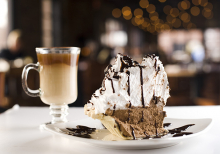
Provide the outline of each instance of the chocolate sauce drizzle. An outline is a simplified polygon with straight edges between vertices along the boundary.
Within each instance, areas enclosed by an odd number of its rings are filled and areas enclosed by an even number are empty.
[[[128,110],[128,117],[127,121],[131,120],[130,119],[130,110]]]
[[[156,135],[154,138],[161,138],[161,137],[158,133],[158,132],[157,128],[158,130],[157,124],[155,119],[155,123]]]
[[[78,125],[77,124],[76,128],[66,128],[66,130],[63,130],[66,134],[79,137],[86,138],[91,138],[90,134],[91,134],[97,129],[95,128],[91,128],[86,126]]]
[[[172,136],[173,137],[180,137],[181,136],[193,134],[192,132],[180,132],[182,133],[178,133]]]
[[[111,82],[111,86],[112,86],[113,93],[115,93],[115,89],[114,88],[112,79],[108,78]]]
[[[125,72],[128,74],[128,78],[127,83],[128,83],[128,87],[127,91],[129,96],[130,96],[130,72],[129,71]]]
[[[164,123],[163,126],[165,128],[171,126],[171,123]]]
[[[123,58],[121,58],[121,68],[120,68],[120,72],[123,72],[124,68],[127,68],[132,66],[132,63],[133,63],[132,59],[129,57],[128,56],[123,56]],[[125,63],[125,62],[127,62]],[[126,63],[128,63],[126,64]]]
[[[113,78],[115,79],[119,79],[121,77],[117,74],[119,73],[114,73]]]
[[[111,68],[113,66],[110,64],[105,68],[104,73],[105,74],[109,73],[108,72],[109,68]]]
[[[154,89],[153,100],[155,100],[155,102],[153,103],[157,104],[158,103],[158,99],[155,95],[155,91]]]
[[[146,135],[143,139],[150,139],[151,137],[149,135],[148,136],[146,132],[143,133]]]
[[[129,104],[130,103],[128,108],[131,108],[131,102],[129,100]]]
[[[141,123],[142,121],[143,123],[144,117],[144,111],[142,111]]]
[[[133,140],[137,140],[136,139],[134,132],[134,128],[131,126],[130,126],[132,130],[132,133],[131,131],[133,138]]]
[[[155,63],[154,66],[156,70],[157,64],[157,59],[155,57]]]
[[[112,115],[114,115],[116,107],[116,105],[115,103],[113,107],[113,111]]]
[[[189,124],[187,125],[186,125],[176,128],[169,130],[168,130],[170,134],[181,133],[181,132],[186,130],[190,127],[196,124]]]
[[[156,76],[160,70],[160,67],[158,65],[156,72],[157,70]]]
[[[143,67],[139,66],[140,70],[140,75],[141,89],[141,97],[143,109],[145,107],[143,93],[143,79],[142,72],[142,68]]]
[[[181,136],[193,134],[192,132],[181,132],[187,130],[188,128],[196,124],[187,124],[189,125],[180,126],[182,127],[175,128],[171,130],[167,130],[170,132],[167,134],[175,134],[171,137],[179,137]],[[155,137],[151,137],[144,132],[144,134],[147,136],[142,139],[148,139],[153,138],[151,139],[155,138],[159,138],[164,137],[159,135],[158,135],[156,122],[155,120],[156,135]],[[164,128],[168,127],[172,125],[171,123],[164,123],[163,126]]]

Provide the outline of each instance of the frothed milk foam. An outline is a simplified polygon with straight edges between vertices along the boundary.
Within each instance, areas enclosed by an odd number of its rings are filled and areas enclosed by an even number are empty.
[[[52,53],[50,54],[37,54],[38,60],[40,64],[40,88],[43,93],[42,92],[41,99],[45,104],[63,105],[72,103],[76,100],[77,96],[77,75],[78,59],[79,55],[77,54],[58,54]]]

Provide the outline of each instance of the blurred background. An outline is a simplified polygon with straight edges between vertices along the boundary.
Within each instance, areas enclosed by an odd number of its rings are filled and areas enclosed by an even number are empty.
[[[78,87],[78,100],[70,106],[83,106],[90,98],[93,92],[100,87],[104,75],[103,70],[110,63],[117,53],[126,54],[140,62],[145,54],[154,54],[159,56],[164,65],[169,78],[171,98],[168,99],[167,105],[171,106],[190,105],[220,105],[220,99],[220,0],[30,0],[0,0],[0,108],[4,110],[9,108],[16,104],[23,106],[44,106],[40,99],[27,96],[22,89],[21,80],[21,73],[25,64],[37,62],[35,47],[68,46],[76,46],[82,48],[79,62]],[[31,89],[35,89],[39,88],[39,74],[34,71],[30,71],[28,80],[28,84]]]

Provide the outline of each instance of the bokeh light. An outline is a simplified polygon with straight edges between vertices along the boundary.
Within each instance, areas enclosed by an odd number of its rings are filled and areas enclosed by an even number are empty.
[[[155,31],[155,26],[151,25],[153,26],[148,26],[151,28],[148,30],[150,33],[154,33],[156,30]]]
[[[127,18],[133,15],[131,15],[131,11],[130,7],[126,6],[122,8],[122,13],[124,18],[127,19],[129,19]]]
[[[213,8],[213,5],[210,3],[208,3],[204,8],[205,11],[207,12],[211,12]]]
[[[123,16],[126,20],[130,20],[132,17],[132,13],[131,13],[127,16],[128,15],[123,15]]]
[[[143,13],[142,9],[138,8],[134,10],[134,16],[143,16]]]
[[[134,26],[138,26],[136,22],[135,23],[135,18],[134,16],[131,20],[131,22]]]
[[[149,4],[149,5],[146,9],[148,13],[154,13],[156,9],[156,8],[153,4]]]
[[[168,15],[166,18],[167,22],[170,23],[174,23],[176,19],[177,18],[170,16],[172,15]]]
[[[135,18],[135,22],[137,25],[141,25],[144,21],[144,19],[145,18],[141,17],[140,18],[136,16]]]
[[[119,18],[121,15],[121,10],[117,8],[115,8],[114,10],[113,8],[112,14],[115,18]]]
[[[192,3],[195,5],[199,5],[201,3],[198,1],[202,1],[200,0],[192,0]]]
[[[131,11],[130,7],[126,6],[122,8],[122,12],[124,15],[124,12],[128,11],[132,12]]]
[[[149,4],[148,0],[140,0],[139,5],[141,6],[139,7],[146,8],[150,5]]]
[[[146,21],[145,20],[142,24],[142,27],[146,28],[146,27],[150,26],[150,23]]]
[[[158,18],[158,13],[156,12],[149,14],[149,18],[154,21],[156,21],[159,17]]]
[[[180,10],[184,10],[181,5],[182,1],[181,0],[178,4],[178,9]]]
[[[186,12],[181,12],[179,16],[182,21],[185,22],[189,22],[191,18],[189,14]]]
[[[204,8],[202,12],[202,13],[204,17],[208,19],[212,19],[213,17],[213,12],[212,11],[208,11],[208,13]]]
[[[191,8],[190,11],[193,16],[198,16],[200,12],[200,11],[199,7],[195,6]]]
[[[189,23],[188,22],[187,29],[191,29],[196,28],[196,25],[193,23]]]
[[[149,23],[150,23],[150,19],[148,18],[144,18],[144,21],[148,22]]]
[[[169,5],[166,5],[163,9],[164,13],[168,15],[169,13],[170,15],[170,10],[173,8]]]
[[[166,0],[158,0],[162,3],[166,2]]]
[[[208,4],[208,0],[199,0],[199,4],[204,7],[205,6]]]
[[[173,27],[178,28],[181,26],[181,20],[177,18],[176,19],[174,23],[173,22]]]
[[[181,5],[182,9],[186,10],[190,8],[190,2],[187,0],[183,0],[181,3]]]
[[[170,11],[170,15],[174,17],[177,17],[179,14],[179,10],[176,8],[172,8]]]

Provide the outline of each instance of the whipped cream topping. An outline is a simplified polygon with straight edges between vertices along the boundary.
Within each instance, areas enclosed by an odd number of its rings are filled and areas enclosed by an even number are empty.
[[[165,105],[169,96],[170,98],[169,91],[169,85],[166,72],[165,71],[162,63],[157,56],[153,55],[149,55],[143,58],[142,63],[137,63],[139,62],[133,61],[130,57],[119,54],[115,57],[115,61],[113,65],[109,65],[105,70],[105,76],[103,80],[101,88],[95,91],[90,100],[88,101],[87,106],[88,109],[94,109],[96,114],[105,113],[108,108],[112,110],[127,109],[131,107],[148,107],[152,99],[155,100],[156,105]]]

